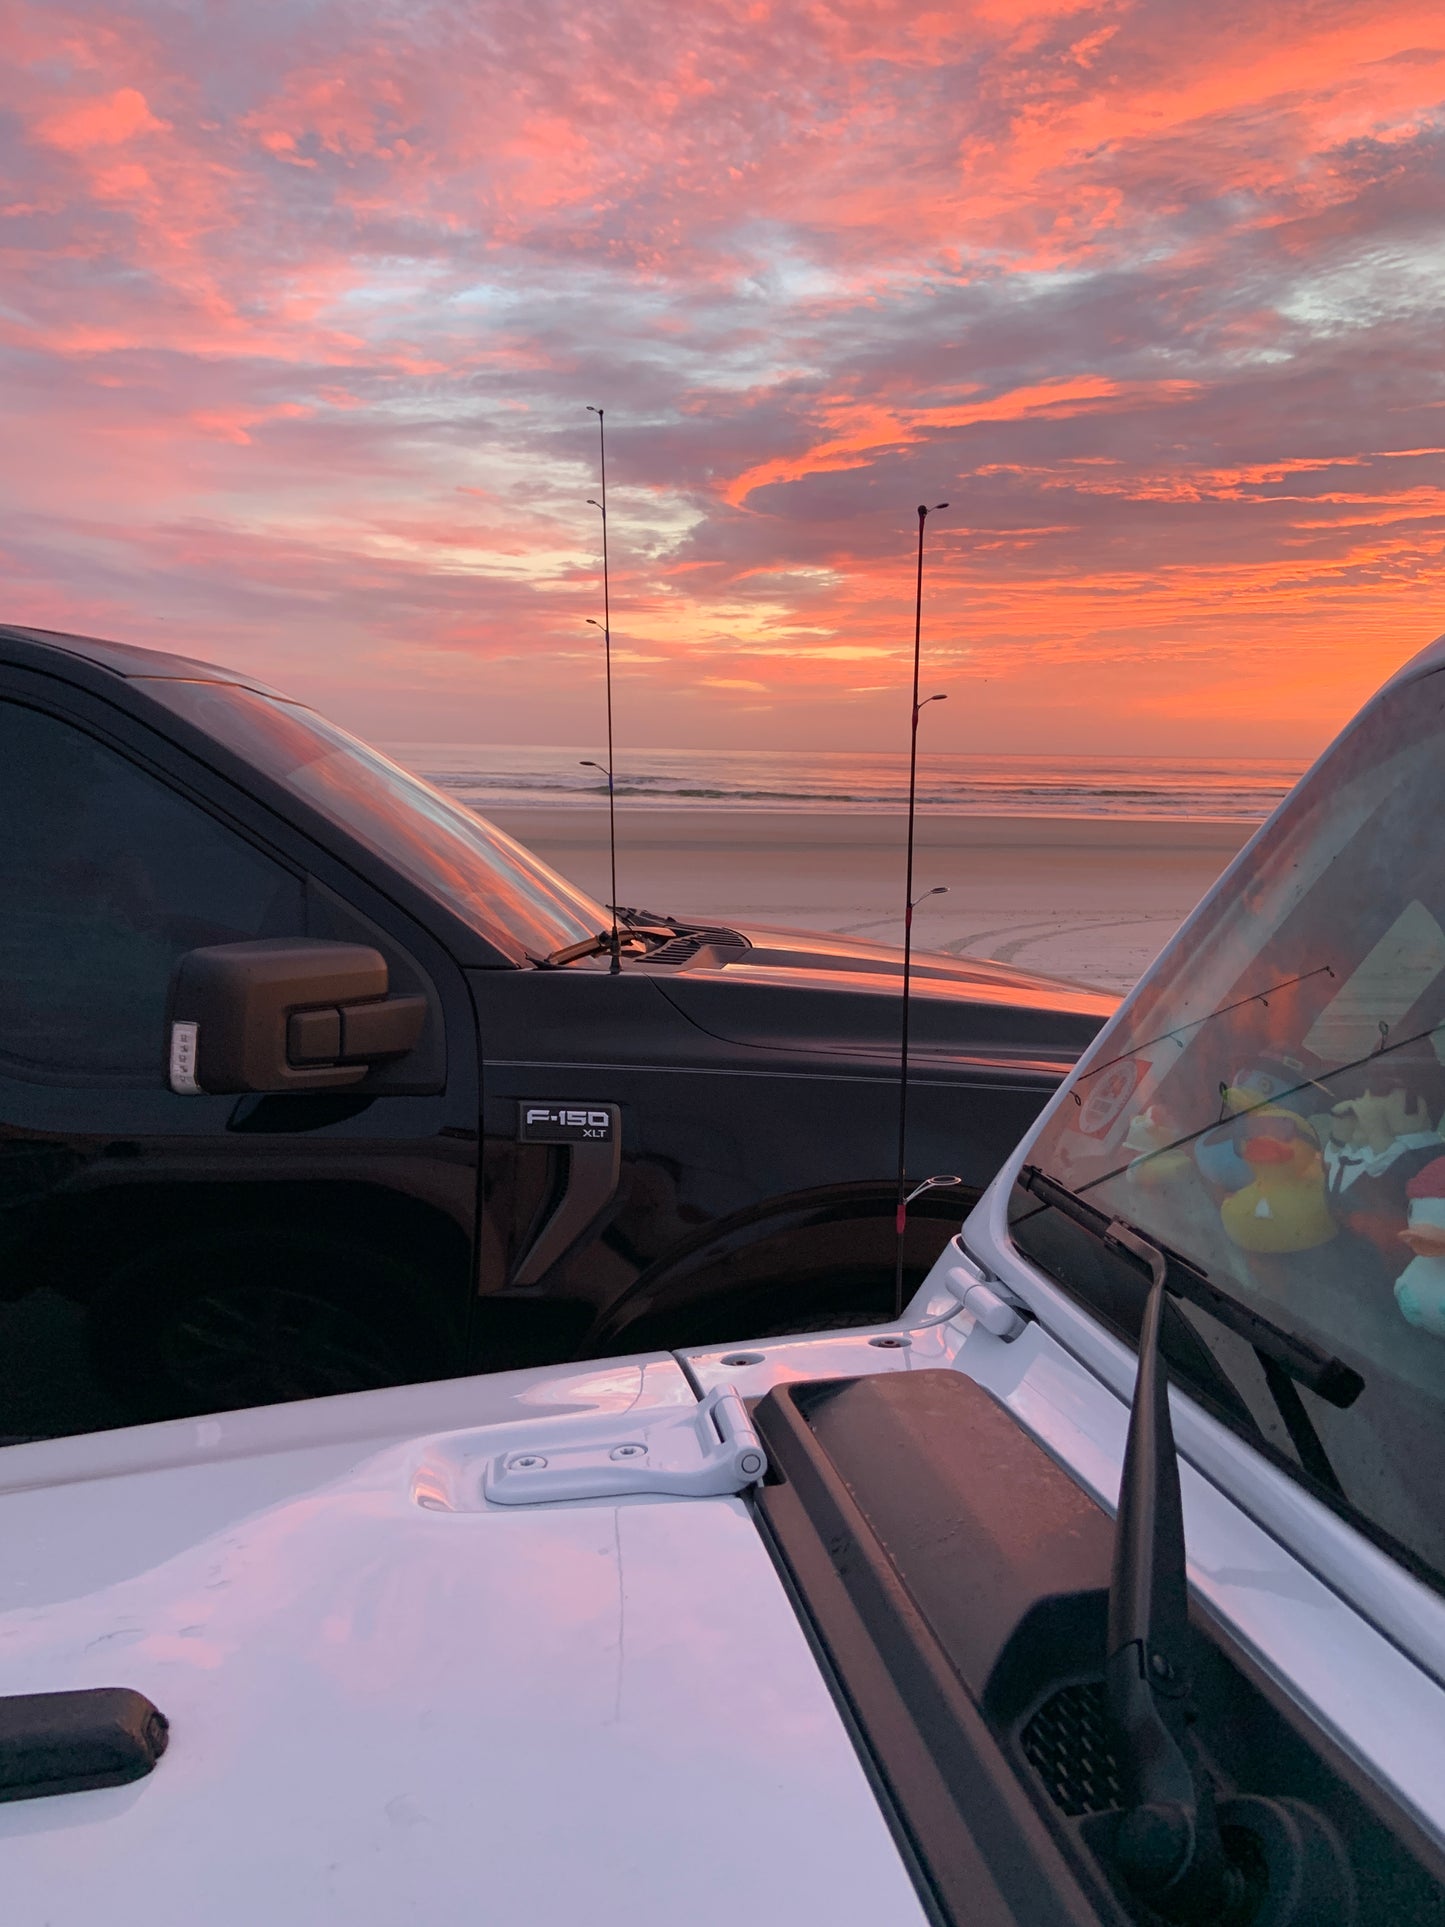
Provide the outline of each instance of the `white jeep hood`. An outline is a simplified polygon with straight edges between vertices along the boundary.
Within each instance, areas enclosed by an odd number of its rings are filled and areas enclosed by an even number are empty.
[[[0,1805],[0,1856],[9,1922],[36,1927],[157,1927],[487,1923],[488,1927],[817,1919],[834,1927],[922,1920],[913,1888],[799,1623],[746,1507],[736,1498],[630,1498],[514,1508],[489,1507],[456,1467],[531,1442],[564,1411],[628,1411],[692,1401],[676,1363],[656,1359],[544,1377],[539,1415],[525,1418],[528,1374],[459,1383],[16,1449],[6,1455],[0,1692],[122,1685],[145,1692],[171,1720],[171,1745],[151,1776],[133,1785]],[[399,1417],[431,1408],[453,1426],[471,1385],[475,1407],[512,1410],[496,1427],[386,1439]]]

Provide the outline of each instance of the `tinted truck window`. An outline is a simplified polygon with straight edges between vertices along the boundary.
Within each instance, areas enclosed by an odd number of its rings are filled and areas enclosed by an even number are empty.
[[[299,881],[175,791],[82,731],[43,712],[0,702],[0,1061],[18,1075],[81,1074],[156,1084],[164,1082],[166,1004],[171,973],[178,958],[193,947],[263,936],[304,934],[303,894]]]
[[[145,684],[148,693],[280,784],[490,939],[504,931],[535,960],[597,934],[609,922],[606,911],[495,826],[302,705],[232,685],[158,678]]]

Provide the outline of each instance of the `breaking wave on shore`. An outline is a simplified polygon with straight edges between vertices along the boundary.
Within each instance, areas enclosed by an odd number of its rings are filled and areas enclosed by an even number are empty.
[[[933,814],[1261,821],[1288,790],[1304,765],[1259,759],[1067,758],[931,754],[919,752],[919,808]],[[881,812],[904,807],[908,758],[892,752],[675,751],[627,750],[618,752],[615,768],[615,798],[630,809],[658,806],[787,811]],[[404,743],[389,746],[396,758],[482,813],[511,808],[592,808],[607,798],[606,775],[582,763],[586,750],[565,747]]]

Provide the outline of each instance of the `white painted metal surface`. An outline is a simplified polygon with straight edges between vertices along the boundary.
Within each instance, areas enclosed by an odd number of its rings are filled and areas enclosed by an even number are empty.
[[[906,1312],[902,1323],[764,1340],[751,1345],[686,1349],[676,1354],[702,1391],[733,1382],[744,1399],[758,1399],[776,1384],[951,1366],[974,1322],[950,1293],[929,1280]]]
[[[148,1693],[172,1720],[171,1748],[145,1782],[0,1807],[5,1919],[22,1927],[256,1927],[532,1926],[825,1921],[832,1927],[906,1927],[924,1917],[848,1736],[746,1507],[738,1498],[617,1500],[508,1510],[488,1505],[467,1469],[536,1435],[525,1401],[544,1388],[534,1375],[506,1423],[410,1440],[362,1455],[336,1438],[210,1463],[201,1452],[146,1469],[13,1491],[0,1502],[7,1561],[0,1616],[0,1678],[9,1692],[122,1683]],[[575,1395],[579,1373],[548,1378],[551,1405]],[[411,1396],[454,1404],[455,1386]]]
[[[656,1354],[455,1379],[428,1385],[413,1385],[15,1445],[0,1451],[0,1493],[124,1475],[148,1470],[296,1452],[304,1448],[336,1448],[335,1465],[349,1464],[378,1444],[444,1428],[485,1425],[505,1420],[600,1413],[625,1414],[661,1406],[691,1406],[695,1396],[672,1354]]]

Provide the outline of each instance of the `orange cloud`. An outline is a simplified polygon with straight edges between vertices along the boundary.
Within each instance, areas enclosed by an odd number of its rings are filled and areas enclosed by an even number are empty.
[[[856,423],[848,432],[818,444],[797,458],[776,458],[756,465],[730,481],[722,491],[725,501],[741,507],[753,491],[773,483],[799,480],[806,476],[862,467],[883,448],[900,448],[925,440],[929,431],[965,428],[985,423],[1057,418],[1110,404],[1121,406],[1162,397],[1184,397],[1196,384],[1184,381],[1133,385],[1097,376],[1061,377],[1015,389],[986,401],[890,410],[863,407],[856,411]],[[845,407],[826,410],[827,417],[838,421],[853,414]]]

